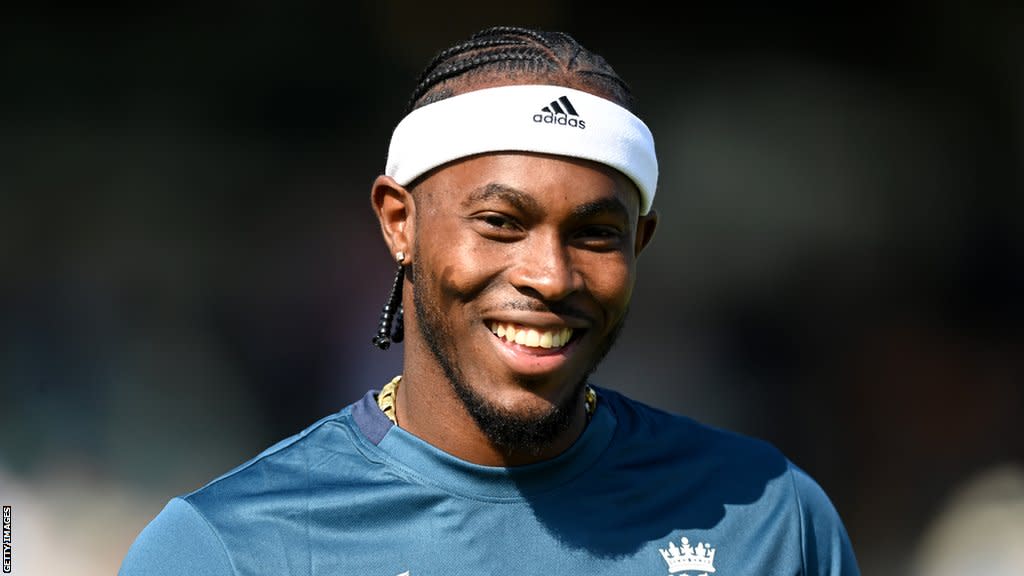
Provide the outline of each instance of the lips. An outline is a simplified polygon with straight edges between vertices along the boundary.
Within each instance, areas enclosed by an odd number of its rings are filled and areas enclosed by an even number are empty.
[[[491,321],[487,324],[493,334],[509,343],[514,343],[528,348],[549,349],[558,349],[563,347],[571,340],[573,333],[573,329],[568,327],[552,328],[534,327],[506,322]]]

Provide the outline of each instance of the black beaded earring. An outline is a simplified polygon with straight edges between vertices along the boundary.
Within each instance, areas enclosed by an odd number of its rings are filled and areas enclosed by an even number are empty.
[[[399,251],[395,256],[398,263],[398,268],[392,289],[389,298],[382,311],[378,331],[372,340],[373,344],[382,350],[387,350],[393,342],[402,342],[404,335],[404,324],[403,319],[404,309],[401,303],[401,293],[405,270],[404,262],[405,258],[404,252]]]

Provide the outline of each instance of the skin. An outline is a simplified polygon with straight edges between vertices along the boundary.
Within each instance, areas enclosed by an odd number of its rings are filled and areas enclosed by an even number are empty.
[[[523,153],[494,153],[467,158],[436,169],[409,190],[383,175],[374,180],[371,199],[391,254],[403,251],[412,270],[403,287],[406,329],[403,374],[396,401],[397,420],[404,429],[452,455],[482,465],[517,466],[554,457],[571,446],[587,425],[581,386],[610,347],[626,315],[635,280],[638,256],[651,240],[658,219],[655,212],[639,216],[639,196],[635,185],[618,171],[593,162],[557,156]],[[573,337],[565,347],[549,349],[522,346],[500,339],[491,331],[495,321],[540,330],[573,329]],[[481,424],[480,409],[522,431],[540,430],[535,436],[505,436]]]

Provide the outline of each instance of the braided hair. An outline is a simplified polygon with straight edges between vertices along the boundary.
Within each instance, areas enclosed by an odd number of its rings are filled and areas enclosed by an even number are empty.
[[[584,48],[572,37],[566,33],[511,26],[496,26],[477,31],[466,40],[439,52],[420,74],[415,88],[407,104],[406,113],[425,105],[474,89],[498,85],[536,83],[551,83],[584,90],[611,100],[631,111],[635,109],[635,100],[629,87],[601,56]]]

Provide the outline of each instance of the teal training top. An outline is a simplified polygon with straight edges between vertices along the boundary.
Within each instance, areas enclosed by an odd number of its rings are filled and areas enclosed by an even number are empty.
[[[513,468],[479,466],[453,457],[392,424],[377,406],[375,390],[336,414],[324,418],[194,492],[172,499],[139,535],[123,561],[119,576],[190,575],[443,576],[476,575],[687,575],[859,575],[849,537],[831,501],[816,482],[768,443],[656,409],[607,389],[598,389],[599,405],[584,433],[568,451],[549,461]]]

